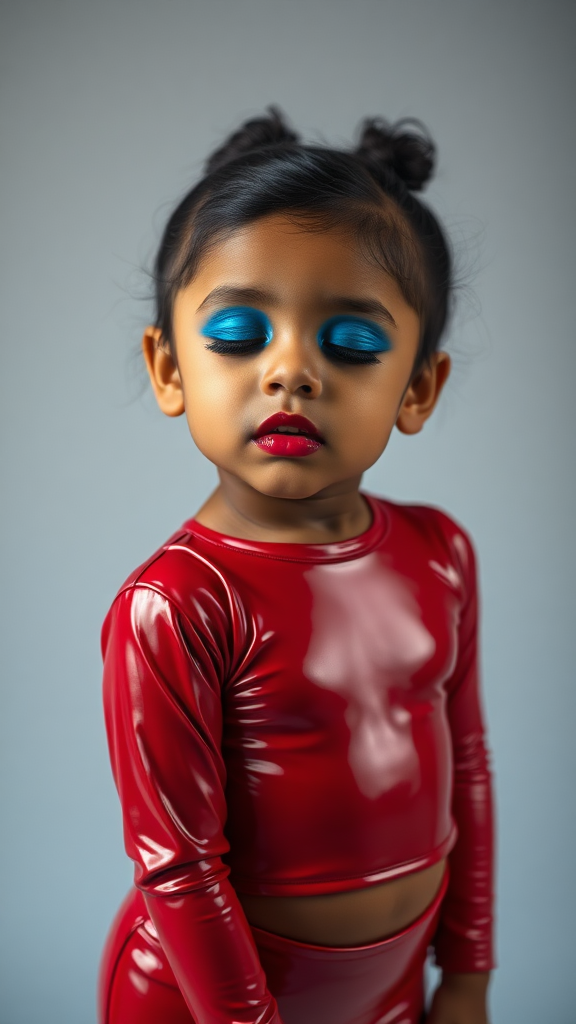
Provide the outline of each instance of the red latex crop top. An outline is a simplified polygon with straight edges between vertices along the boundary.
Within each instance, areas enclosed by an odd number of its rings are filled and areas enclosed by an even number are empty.
[[[199,1021],[277,1021],[254,957],[249,930],[235,892],[286,896],[351,891],[424,868],[450,853],[450,882],[435,943],[437,962],[450,972],[491,969],[492,845],[491,792],[477,675],[477,601],[474,555],[466,534],[439,510],[369,499],[374,521],[365,533],[348,541],[318,545],[260,543],[223,536],[191,520],[126,581],[112,606],[103,628],[105,710],[113,770],[123,809],[127,852],[180,984]],[[219,970],[207,950],[232,942],[227,985],[237,984],[235,1017],[225,1017],[217,1006],[196,1001],[186,974],[186,949],[201,949],[208,974]]]

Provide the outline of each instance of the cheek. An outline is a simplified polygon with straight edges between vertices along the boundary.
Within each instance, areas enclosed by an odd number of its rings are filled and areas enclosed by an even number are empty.
[[[230,372],[231,368],[212,355],[208,358],[203,352],[187,360],[185,365],[181,367],[186,408],[197,421],[200,409],[203,415],[209,418],[217,414],[218,409],[227,408],[241,388],[238,376]]]
[[[239,425],[242,421],[242,412],[247,407],[242,378],[226,373],[226,366],[215,366],[213,361],[207,365],[202,359],[194,361],[194,365],[188,365],[183,374],[186,417],[192,437],[200,449],[207,457],[212,458],[232,443],[237,436]]]
[[[388,379],[368,382],[355,393],[352,401],[348,395],[340,422],[342,431],[352,444],[368,445],[372,449],[383,449],[395,424],[402,395],[402,385],[398,381]]]
[[[222,400],[223,396],[216,389],[210,388],[185,398],[185,404],[186,416],[190,430],[195,440],[199,438],[222,437],[229,433],[233,420],[228,404]]]
[[[369,382],[362,392],[361,398],[348,420],[346,446],[351,458],[355,457],[364,470],[375,463],[380,457],[386,448],[397,420],[405,388],[410,375],[410,367],[389,365],[380,379]]]
[[[186,417],[191,437],[198,450],[211,462],[217,466],[225,466],[235,455],[234,446],[235,438],[230,423],[230,416],[218,414],[218,407],[211,403],[200,402],[186,408]]]
[[[364,472],[378,460],[386,447],[395,421],[393,416],[382,416],[382,409],[375,410],[365,405],[344,414],[339,420],[336,431],[332,436],[334,442],[333,451],[342,468],[348,473]]]
[[[370,410],[364,410],[355,420],[349,422],[346,434],[345,446],[350,458],[367,468],[377,460],[385,449],[395,422],[395,415],[383,415],[381,410],[377,413],[371,414]]]

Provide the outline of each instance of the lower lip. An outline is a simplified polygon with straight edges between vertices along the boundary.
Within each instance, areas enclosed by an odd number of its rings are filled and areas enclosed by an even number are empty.
[[[291,458],[311,455],[322,447],[322,442],[303,435],[279,434],[266,434],[252,440],[262,450],[274,456]]]

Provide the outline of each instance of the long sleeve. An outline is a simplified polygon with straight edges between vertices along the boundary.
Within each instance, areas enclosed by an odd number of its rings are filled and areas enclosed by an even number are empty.
[[[475,972],[491,970],[495,965],[493,946],[493,816],[491,776],[482,713],[478,665],[478,601],[474,552],[466,535],[458,531],[450,542],[465,584],[463,602],[458,630],[458,657],[453,675],[448,685],[448,714],[453,746],[454,776],[452,811],[458,830],[457,842],[449,857],[450,879],[434,944],[436,963],[447,972]]]
[[[222,859],[230,847],[224,834],[226,811],[224,788],[226,775],[221,753],[222,717],[222,683],[226,657],[222,611],[201,587],[193,621],[157,590],[136,583],[116,598],[103,629],[105,715],[113,772],[122,804],[126,850],[135,863],[135,882],[141,890],[185,1000],[198,1024],[281,1024],[275,1001],[269,992],[248,923],[228,877],[229,869]]]

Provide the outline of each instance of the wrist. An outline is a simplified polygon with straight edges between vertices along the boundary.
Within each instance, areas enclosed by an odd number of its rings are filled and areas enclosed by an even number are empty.
[[[447,988],[456,993],[476,994],[480,997],[486,997],[491,975],[491,971],[477,972],[453,972],[443,971],[441,983],[443,987]]]
[[[487,1006],[487,992],[490,976],[489,972],[468,973],[444,972],[442,980],[434,995],[427,1019],[427,1024],[489,1024]]]

